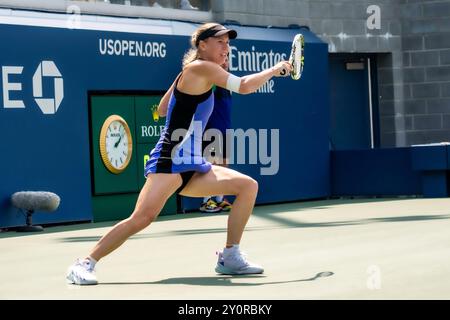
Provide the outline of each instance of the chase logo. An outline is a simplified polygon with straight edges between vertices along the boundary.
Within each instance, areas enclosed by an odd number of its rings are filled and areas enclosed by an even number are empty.
[[[40,109],[44,114],[55,114],[60,106],[64,96],[64,85],[62,76],[56,65],[53,61],[42,61],[38,66],[32,78],[32,88],[34,100]],[[16,82],[19,80],[12,80],[11,78],[17,79],[17,75],[21,75],[24,68],[23,66],[2,66],[2,81],[3,107],[9,109],[26,108],[23,100],[17,98],[19,91],[22,91],[22,82]],[[47,77],[53,78],[53,94],[46,92],[44,94],[43,85],[43,79]],[[16,98],[11,97],[12,94],[16,96]]]
[[[42,61],[38,66],[36,71],[33,77],[33,95],[37,104],[41,110],[45,114],[52,114],[56,113],[63,99],[64,95],[64,90],[63,79],[58,69],[53,61]],[[43,98],[42,81],[43,77],[54,77],[54,93],[53,98]]]

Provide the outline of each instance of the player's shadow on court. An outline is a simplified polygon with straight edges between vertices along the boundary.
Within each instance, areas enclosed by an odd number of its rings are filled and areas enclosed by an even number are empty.
[[[313,281],[317,279],[334,275],[334,273],[329,271],[317,273],[313,278],[283,281],[261,282],[256,283],[248,282],[238,282],[242,279],[253,279],[257,280],[266,278],[266,276],[258,275],[250,275],[228,276],[206,277],[192,277],[170,278],[152,282],[103,282],[98,285],[132,285],[141,284],[145,285],[156,284],[176,284],[206,286],[256,286],[291,283],[298,282]],[[237,279],[237,282],[232,281]]]
[[[251,231],[263,231],[287,228],[312,228],[335,227],[347,226],[364,225],[376,223],[399,222],[429,221],[433,220],[450,219],[450,215],[426,215],[404,216],[398,216],[375,218],[339,221],[319,222],[305,222],[271,214],[263,213],[265,214],[258,213],[258,217],[275,223],[274,225],[262,227],[250,227],[246,228],[246,232]],[[206,229],[196,229],[178,230],[159,232],[147,234],[138,234],[129,238],[133,240],[148,238],[158,238],[170,236],[180,236],[204,234],[226,233],[227,229],[225,228],[210,228]],[[61,238],[57,241],[64,242],[96,242],[100,240],[101,236],[86,236],[82,237],[69,237]]]

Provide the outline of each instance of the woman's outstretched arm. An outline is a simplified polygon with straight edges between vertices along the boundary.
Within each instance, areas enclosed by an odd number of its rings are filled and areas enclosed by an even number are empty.
[[[208,79],[211,83],[221,87],[226,88],[240,94],[249,94],[254,92],[258,89],[274,76],[277,77],[289,76],[292,66],[288,61],[280,61],[274,66],[257,73],[250,74],[242,77],[238,77],[224,70],[218,65],[214,63],[206,61],[202,61],[202,63],[197,65],[194,71],[200,73],[204,77]]]

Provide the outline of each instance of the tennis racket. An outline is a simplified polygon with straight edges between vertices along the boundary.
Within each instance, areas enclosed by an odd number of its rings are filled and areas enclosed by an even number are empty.
[[[296,80],[300,79],[303,71],[304,63],[304,36],[301,34],[297,34],[294,38],[292,45],[289,61],[293,68],[290,74],[292,79]],[[284,69],[281,74],[283,75],[287,72]]]

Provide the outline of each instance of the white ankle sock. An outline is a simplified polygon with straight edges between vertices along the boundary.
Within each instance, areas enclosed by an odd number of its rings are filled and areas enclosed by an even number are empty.
[[[227,248],[225,247],[223,251],[223,253],[225,256],[235,253],[233,252],[238,252],[239,250],[239,244],[235,244],[233,245],[231,246],[233,247]]]
[[[223,201],[224,196],[223,195],[219,195],[215,197],[217,203],[218,202],[219,203]]]
[[[203,199],[203,203],[207,203],[208,201],[211,197],[210,196],[208,197],[204,197]]]
[[[85,257],[85,262],[86,260],[89,264],[91,269],[94,269],[97,262],[96,260],[89,256],[86,259]]]

